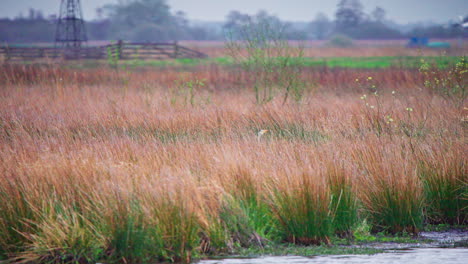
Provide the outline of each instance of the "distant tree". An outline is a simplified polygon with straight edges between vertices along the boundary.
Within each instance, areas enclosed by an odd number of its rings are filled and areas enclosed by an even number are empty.
[[[28,19],[30,20],[34,20],[36,18],[35,14],[35,10],[32,8],[29,9],[29,14]]]
[[[449,27],[441,25],[434,25],[430,26],[425,26],[427,27],[421,26],[415,28],[406,34],[410,37],[418,36],[416,37],[442,38],[454,38],[462,36],[463,37],[468,37],[468,32],[464,31],[463,28],[459,27]]]
[[[9,19],[0,20],[0,42],[15,43],[22,43],[45,42],[52,42],[54,39],[55,28],[55,24],[43,18],[42,12],[38,10],[30,9],[28,13],[28,17],[17,17],[11,20]]]
[[[108,38],[139,41],[164,41],[179,40],[198,39],[196,40],[221,38],[220,34],[209,29],[191,26],[184,12],[180,11],[172,13],[166,0],[121,0],[116,4],[105,5],[102,9],[105,19],[100,19],[101,23],[92,23],[100,28],[98,31],[103,30],[109,24],[108,34]],[[232,20],[236,20],[236,14],[234,14]],[[109,23],[103,23],[103,21],[108,21]]]
[[[95,11],[96,11],[96,15],[98,19],[99,20],[103,19],[104,11],[102,7],[97,7]]]
[[[188,27],[189,25],[188,19],[186,17],[186,13],[182,11],[177,11],[175,14],[175,16],[176,24],[183,27]]]
[[[336,33],[340,33],[356,39],[390,39],[401,38],[402,34],[397,30],[391,28],[385,24],[386,11],[381,7],[377,7],[372,11],[370,16],[363,12],[363,6],[359,0],[342,0],[337,4],[336,19]]]
[[[55,14],[50,14],[47,18],[48,21],[52,23],[55,23],[57,19],[57,15]]]
[[[19,13],[18,14],[15,18],[15,20],[20,20],[25,19],[23,13],[21,12]]]
[[[236,30],[238,28],[244,25],[248,24],[251,19],[250,15],[246,14],[244,14],[236,10],[234,10],[229,12],[226,18],[226,21],[223,26],[224,29],[230,31]]]
[[[346,33],[346,31],[359,25],[364,20],[365,16],[363,10],[363,6],[359,0],[340,0],[337,6],[337,10],[335,14],[337,31],[341,32]]]
[[[99,20],[90,21],[86,23],[86,27],[88,35],[88,38],[92,40],[107,40],[111,38],[109,34],[110,34],[111,23],[109,19],[97,19]]]
[[[330,33],[333,28],[333,24],[332,23],[327,16],[323,13],[318,13],[315,18],[309,25],[309,27],[312,33],[314,38],[321,40],[327,37]]]
[[[226,16],[226,21],[223,26],[224,32],[230,38],[236,38],[241,36],[234,36],[230,34],[236,34],[243,30],[246,26],[259,25],[265,25],[272,26],[276,27],[276,30],[281,31],[281,34],[285,37],[292,40],[304,39],[306,34],[304,31],[294,29],[291,24],[283,21],[275,15],[270,14],[264,10],[260,10],[254,15],[250,15],[242,13],[238,11],[232,11]]]
[[[42,11],[41,10],[37,10],[36,15],[36,19],[39,20],[43,20],[45,19]]]
[[[372,11],[371,15],[372,19],[376,22],[378,22],[383,23],[386,18],[386,11],[382,8],[381,7],[377,7]]]
[[[213,37],[211,35],[210,37],[210,33],[207,28],[201,27],[192,27],[190,30],[190,39],[195,40],[207,40],[211,38]]]
[[[397,39],[403,37],[402,33],[397,30],[393,29],[389,27],[385,24],[381,22],[377,22],[369,20],[363,22],[357,27],[348,31],[348,35],[356,39]]]
[[[174,32],[168,32],[175,30],[178,22],[175,16],[171,14],[170,9],[165,0],[128,0],[124,1],[120,1],[116,4],[109,4],[104,6],[103,8],[106,12],[112,24],[111,31],[111,36],[121,39],[142,40],[142,36],[147,40],[170,40],[175,36]]]
[[[268,22],[272,24],[275,24],[284,23],[286,22],[282,22],[277,16],[269,14],[268,12],[264,10],[261,10],[257,12],[254,17],[254,20],[258,22],[262,21],[264,22]]]
[[[189,21],[186,16],[186,13],[182,11],[177,11],[175,14],[173,19],[174,21],[168,25],[168,29],[172,29],[172,35],[174,35],[173,39],[178,40],[186,39],[190,39],[190,34],[191,36]]]
[[[161,25],[165,24],[170,23],[172,17],[169,6],[167,5],[165,0],[128,0],[126,1],[120,1],[116,4],[109,4],[104,6],[104,8],[107,12],[109,17],[113,20],[122,24],[129,27],[134,27],[143,23],[153,23]]]
[[[173,40],[178,38],[177,31],[175,28],[171,28],[155,25],[157,24],[149,23],[147,24],[143,24],[136,27],[132,33],[131,39],[137,41],[146,41],[153,42],[169,40]]]

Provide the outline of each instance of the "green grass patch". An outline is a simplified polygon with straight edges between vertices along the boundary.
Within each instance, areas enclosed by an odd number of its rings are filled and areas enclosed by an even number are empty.
[[[306,67],[350,68],[357,69],[379,69],[392,67],[403,68],[419,68],[421,64],[422,59],[430,64],[440,68],[446,68],[451,65],[453,65],[460,59],[456,56],[440,56],[436,57],[418,56],[378,56],[374,57],[341,57],[319,58],[291,58],[289,62],[291,66],[296,65]],[[193,66],[213,64],[228,66],[235,66],[235,61],[228,57],[216,57],[218,58],[196,59],[189,59],[185,58],[170,60],[136,60],[120,61],[119,63],[122,67],[126,66],[131,68],[136,67],[189,66]]]
[[[459,61],[459,57],[455,56],[376,56],[372,57],[338,57],[316,58],[307,57],[303,58],[290,58],[289,61],[290,66],[311,67],[343,68],[358,69],[383,69],[391,67],[409,69],[418,69],[421,65],[421,60],[423,60],[431,65],[441,69],[445,69],[452,65],[454,65]],[[224,66],[236,66],[236,62],[231,57],[216,57],[203,59],[193,58],[185,58],[162,60],[141,60],[137,59],[129,60],[119,60],[118,64],[120,69],[127,69],[171,67],[178,68],[189,68],[197,66],[214,64]],[[95,68],[107,65],[107,61],[103,60],[81,60],[83,61],[69,63],[66,67],[83,69],[90,68]]]
[[[304,58],[303,64],[307,67],[314,67],[343,68],[366,69],[378,69],[394,67],[401,68],[419,68],[421,64],[421,59],[423,59],[430,64],[440,68],[446,68],[450,65],[454,65],[458,61],[459,57],[453,56],[427,57],[411,56],[403,56],[399,57],[395,56],[380,56],[378,57],[342,57],[320,58]]]

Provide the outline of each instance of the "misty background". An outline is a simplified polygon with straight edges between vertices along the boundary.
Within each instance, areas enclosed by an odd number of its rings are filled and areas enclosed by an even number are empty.
[[[182,40],[224,40],[226,32],[234,30],[254,20],[268,21],[284,25],[286,38],[294,39],[324,40],[338,35],[356,39],[406,39],[410,37],[447,38],[466,37],[468,32],[458,25],[463,22],[468,12],[468,0],[447,0],[443,1],[427,0],[340,0],[332,1],[310,0],[246,0],[230,1],[204,0],[195,1],[191,0],[99,0],[91,1],[81,0],[86,29],[89,40],[165,41]],[[55,25],[60,4],[60,0],[0,0],[0,41],[10,43],[53,42],[55,37]]]

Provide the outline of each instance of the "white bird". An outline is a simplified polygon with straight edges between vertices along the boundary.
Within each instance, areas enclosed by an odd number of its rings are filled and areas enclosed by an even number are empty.
[[[269,131],[265,129],[260,130],[257,134],[257,140],[259,141],[262,135],[263,135]]]

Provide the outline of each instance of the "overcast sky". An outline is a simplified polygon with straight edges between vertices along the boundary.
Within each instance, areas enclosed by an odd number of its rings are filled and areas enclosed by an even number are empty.
[[[336,9],[336,5],[339,0],[166,0],[173,11],[181,10],[185,12],[189,19],[203,20],[208,21],[223,21],[230,10],[238,10],[247,13],[254,13],[261,9],[267,10],[270,13],[277,15],[282,19],[292,21],[309,21],[313,19],[318,12],[323,12],[332,18]],[[422,21],[445,22],[451,19],[454,19],[461,15],[468,15],[468,0],[361,0],[366,12],[370,12],[376,6],[382,6],[387,12],[387,17],[401,23]],[[60,0],[0,0],[0,17],[15,17],[21,12],[26,15],[29,8],[41,9],[45,15],[53,14],[58,12]],[[96,17],[96,8],[109,3],[116,3],[118,0],[81,0],[85,19],[92,19]]]

